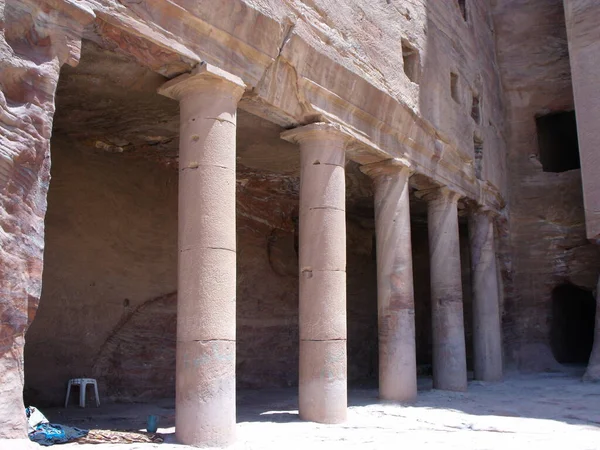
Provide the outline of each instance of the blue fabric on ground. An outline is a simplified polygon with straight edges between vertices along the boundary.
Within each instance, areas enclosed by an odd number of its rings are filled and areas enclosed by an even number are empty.
[[[41,423],[36,428],[29,436],[30,440],[44,446],[50,446],[56,444],[65,443],[85,436],[88,434],[88,430],[79,429],[79,428],[47,423]]]

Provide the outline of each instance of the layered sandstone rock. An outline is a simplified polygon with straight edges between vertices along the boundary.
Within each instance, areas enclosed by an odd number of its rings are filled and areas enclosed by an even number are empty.
[[[54,95],[61,65],[66,62],[76,64],[79,57],[81,24],[89,22],[93,16],[92,12],[83,6],[59,1],[42,2],[9,0],[0,4],[0,219],[2,232],[0,236],[0,396],[0,438],[25,437],[26,431],[22,399],[24,334],[36,311],[40,297],[44,238],[44,219],[49,178],[50,160],[49,148],[54,108]]]

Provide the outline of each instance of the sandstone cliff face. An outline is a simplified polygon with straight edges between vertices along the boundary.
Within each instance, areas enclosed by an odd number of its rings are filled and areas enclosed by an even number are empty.
[[[512,263],[511,278],[506,280],[506,286],[512,294],[507,299],[504,333],[508,360],[523,369],[542,370],[556,366],[549,345],[552,289],[561,283],[568,282],[591,290],[595,287],[597,270],[600,260],[597,248],[586,241],[580,169],[559,173],[543,172],[539,157],[535,117],[549,112],[568,111],[574,109],[566,33],[562,0],[523,0],[511,2],[496,0],[494,4],[494,19],[496,30],[498,55],[507,105],[509,201],[510,259]]]
[[[501,210],[506,192],[501,91],[496,68],[492,27],[486,2],[470,2],[464,17],[456,3],[433,0],[401,1],[260,0],[188,1],[42,0],[8,0],[0,4],[0,93],[0,226],[0,275],[2,328],[0,339],[0,385],[7,409],[0,409],[0,422],[11,424],[0,431],[0,437],[23,436],[25,423],[14,414],[21,409],[23,335],[36,310],[40,296],[44,232],[43,228],[49,172],[49,149],[55,93],[61,64],[78,62],[81,35],[96,44],[100,52],[109,51],[120,61],[133,60],[148,69],[113,73],[107,67],[76,73],[67,82],[102,97],[102,80],[128,79],[131,97],[114,97],[84,104],[83,99],[64,98],[64,122],[57,128],[89,149],[123,155],[122,161],[154,160],[169,168],[176,164],[176,103],[148,103],[139,86],[154,87],[205,60],[243,78],[249,88],[239,108],[267,120],[268,125],[247,114],[246,119],[270,139],[276,139],[281,128],[321,120],[334,120],[353,128],[370,149],[352,148],[348,156],[361,163],[397,156],[407,157],[424,177],[415,177],[419,185],[431,186],[431,180],[449,185],[471,199]],[[249,136],[239,161],[248,171],[238,174],[242,193],[237,212],[256,234],[249,242],[272,239],[271,229],[282,230],[282,241],[293,242],[293,207],[284,194],[294,192],[297,167],[284,143],[268,144]],[[174,237],[162,229],[163,243],[150,246],[147,228],[138,238],[156,263],[131,298],[89,285],[96,280],[75,280],[70,297],[83,299],[81,304],[70,303],[71,312],[110,297],[104,325],[95,324],[84,342],[99,349],[122,318],[124,310],[172,293],[172,267],[162,270],[169,258],[163,250]],[[357,337],[355,351],[367,362],[374,351],[364,346],[374,332],[361,317],[360,307],[349,329]],[[351,282],[360,304],[374,301],[374,289],[369,289],[369,265],[357,263],[361,270]],[[349,210],[371,198],[354,170],[349,170]],[[357,262],[366,257],[370,236],[362,230],[353,242]],[[151,118],[146,122],[130,120],[125,104],[130,99]],[[265,185],[278,185],[280,203],[265,201]],[[474,141],[483,142],[482,173],[476,172]],[[123,280],[116,269],[84,263],[80,264]],[[264,319],[276,305],[270,302],[261,316],[240,318],[242,324]],[[61,306],[60,276],[49,292]],[[288,315],[273,335],[285,340],[282,330],[294,321]],[[63,326],[60,314],[48,315],[47,326]],[[170,221],[143,215],[159,227]],[[286,281],[283,292],[298,291]],[[255,269],[265,263],[264,253],[259,264],[246,263]],[[100,233],[111,235],[111,221]],[[67,335],[65,349],[77,342]],[[116,232],[130,225],[115,222]],[[85,355],[79,354],[85,368],[90,365]],[[42,353],[34,338],[32,352]],[[58,368],[57,379],[69,375]],[[127,250],[118,239],[109,242]],[[127,270],[142,270],[133,263]],[[356,373],[372,369],[357,367]],[[266,227],[257,232],[259,222]],[[163,195],[166,191],[148,189]]]
[[[89,21],[92,17],[91,12],[74,7],[56,9],[44,2],[34,2],[9,0],[0,4],[0,230],[0,396],[3,400],[0,404],[0,438],[25,437],[25,420],[17,413],[23,410],[22,390],[23,384],[23,348],[25,331],[35,315],[40,296],[44,240],[44,219],[50,167],[49,150],[54,108],[54,97],[60,66],[65,62],[76,63],[80,54],[76,36],[81,29],[80,23]]]

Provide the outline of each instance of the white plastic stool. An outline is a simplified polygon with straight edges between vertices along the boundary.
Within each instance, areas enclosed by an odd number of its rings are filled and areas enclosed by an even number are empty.
[[[85,407],[86,388],[88,384],[93,385],[95,393],[96,406],[99,407],[100,404],[98,390],[96,379],[86,378],[76,378],[69,380],[68,385],[65,403],[65,408],[67,407],[71,390],[71,386],[79,386],[80,391],[80,395],[79,406],[83,408]]]

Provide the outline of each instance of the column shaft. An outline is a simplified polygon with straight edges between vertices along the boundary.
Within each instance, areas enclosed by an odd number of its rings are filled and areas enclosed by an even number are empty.
[[[490,214],[476,210],[469,218],[469,236],[471,255],[471,273],[473,285],[473,335],[474,357],[474,374],[476,379],[484,381],[498,381],[502,379],[502,355],[499,299],[493,224]]]
[[[408,178],[410,170],[406,168],[393,174],[375,176],[375,217],[377,250],[379,365],[379,397],[384,400],[404,402],[415,400],[417,393],[415,331],[412,255]]]
[[[236,210],[235,206],[236,172],[236,117],[237,103],[243,91],[243,83],[238,79],[206,65],[198,74],[186,75],[167,83],[161,90],[163,94],[180,99],[179,207],[179,254],[176,369],[176,436],[180,443],[197,446],[226,446],[235,440],[236,264]]]
[[[300,144],[301,166],[299,237],[300,292],[299,305],[300,350],[299,371],[299,411],[301,419],[324,423],[337,423],[346,420],[347,397],[346,312],[346,234],[345,211],[345,142],[339,131],[329,124],[314,124],[289,132],[294,134],[288,138]]]
[[[465,391],[467,387],[466,361],[461,276],[460,252],[457,207],[458,195],[442,187],[428,202],[428,219],[431,285],[433,352],[433,388],[456,391]]]
[[[594,341],[587,368],[583,378],[584,381],[591,381],[596,382],[600,381],[600,278],[599,276],[596,289],[596,309],[595,324]]]

